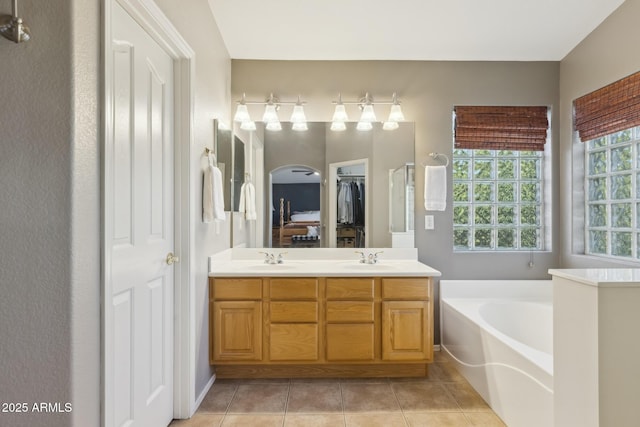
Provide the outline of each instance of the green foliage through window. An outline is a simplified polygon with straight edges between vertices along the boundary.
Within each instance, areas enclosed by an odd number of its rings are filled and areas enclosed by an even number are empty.
[[[504,150],[454,150],[453,167],[453,229],[454,251],[483,250],[507,251],[522,250],[539,250],[544,248],[542,235],[543,219],[542,176],[543,154],[539,152],[524,152]],[[606,170],[606,158],[602,161]]]
[[[612,257],[640,259],[640,128],[636,127],[586,142],[585,147],[585,252],[589,254]]]

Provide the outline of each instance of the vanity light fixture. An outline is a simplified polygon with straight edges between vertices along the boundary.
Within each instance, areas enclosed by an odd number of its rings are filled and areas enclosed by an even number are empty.
[[[331,130],[337,131],[341,131],[346,129],[347,114],[345,109],[345,105],[357,105],[363,111],[355,129],[363,131],[370,131],[373,127],[373,123],[377,121],[376,115],[374,109],[374,105],[391,105],[391,109],[389,114],[389,118],[383,123],[383,130],[393,130],[399,127],[398,122],[405,120],[396,93],[394,92],[391,101],[374,101],[368,92],[364,96],[357,101],[342,101],[340,93],[337,101],[332,101],[336,106],[332,120]]]
[[[239,122],[242,130],[256,130],[255,122],[251,121],[247,105],[264,105],[265,109],[262,118],[266,130],[275,131],[281,130],[282,126],[278,117],[278,111],[281,105],[294,105],[293,112],[291,117],[292,127],[293,130],[303,131],[308,129],[303,107],[305,102],[301,101],[299,95],[297,101],[282,101],[271,93],[266,101],[247,101],[244,93],[242,99],[236,103],[238,104],[234,117],[234,121]]]

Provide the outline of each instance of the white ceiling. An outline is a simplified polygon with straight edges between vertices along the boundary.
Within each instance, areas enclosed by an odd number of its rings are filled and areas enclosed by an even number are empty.
[[[208,0],[231,58],[237,59],[292,60],[470,60],[559,61],[567,54],[625,0],[398,0],[394,1],[368,0]]]

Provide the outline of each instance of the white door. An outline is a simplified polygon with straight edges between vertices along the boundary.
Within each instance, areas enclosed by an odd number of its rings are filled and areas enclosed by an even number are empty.
[[[104,326],[105,340],[105,426],[166,426],[173,419],[173,346],[174,268],[166,257],[174,250],[174,219],[173,62],[160,46],[142,29],[116,1],[111,1],[111,42],[106,44],[112,65],[106,70],[112,92],[107,95],[107,129],[105,152],[105,322]]]

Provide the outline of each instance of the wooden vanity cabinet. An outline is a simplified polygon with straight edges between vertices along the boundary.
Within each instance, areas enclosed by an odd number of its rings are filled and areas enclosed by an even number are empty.
[[[274,361],[317,361],[319,354],[318,299],[318,278],[271,278],[266,280],[269,285],[269,335],[267,340],[269,347],[269,360]]]
[[[262,278],[210,278],[210,358],[219,378],[251,376],[257,377],[316,376],[419,376],[427,374],[427,365],[433,359],[433,308],[431,279],[424,277],[266,277]]]
[[[433,356],[432,334],[433,322],[431,295],[431,286],[430,281],[427,286],[419,280],[402,278],[382,278],[382,359],[392,361],[431,360]]]
[[[331,361],[374,361],[376,343],[375,336],[375,323],[374,296],[375,282],[373,278],[326,278],[326,360]]]
[[[250,278],[243,279],[227,278],[211,280],[210,289],[210,329],[212,333],[210,339],[210,360],[212,364],[221,361],[262,361],[262,280]]]

